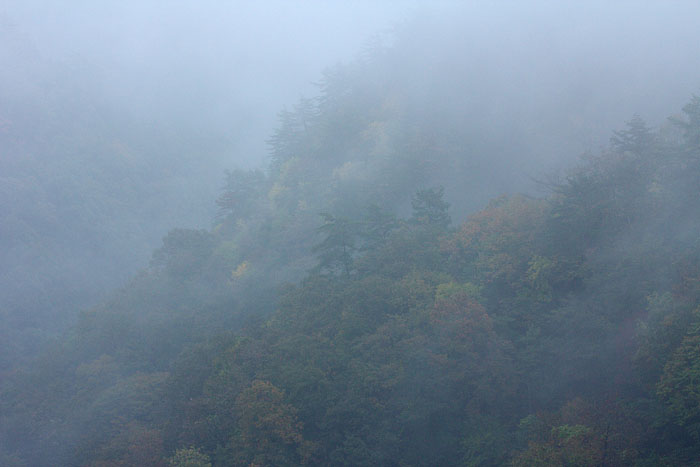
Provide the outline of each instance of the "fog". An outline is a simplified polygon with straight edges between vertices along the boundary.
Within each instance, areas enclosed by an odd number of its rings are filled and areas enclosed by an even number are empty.
[[[260,4],[249,2],[88,2],[28,1],[7,5],[4,9],[6,20],[28,44],[22,44],[47,63],[45,73],[55,75],[68,68],[69,80],[79,89],[90,89],[92,98],[139,124],[160,123],[226,140],[227,165],[260,165],[266,156],[265,141],[276,122],[277,112],[301,96],[315,93],[314,83],[325,67],[351,59],[372,36],[386,32],[393,23],[406,17],[409,4],[374,6],[369,2],[329,5],[324,2],[267,2]]]
[[[663,125],[699,87],[700,71],[697,61],[697,8],[689,3],[589,2],[585,4],[536,2],[484,5],[479,3],[355,2],[332,4],[325,2],[92,2],[26,1],[4,3],[0,10],[2,73],[1,118],[5,260],[2,309],[36,325],[35,312],[46,325],[52,316],[62,323],[129,278],[148,258],[168,230],[174,227],[210,227],[226,169],[267,167],[270,141],[282,109],[293,109],[299,98],[317,96],[324,69],[361,60],[380,46],[393,51],[360,80],[382,82],[404,101],[404,118],[445,138],[457,163],[470,171],[469,190],[462,194],[463,172],[445,164],[420,183],[446,184],[458,221],[499,193],[533,190],[532,180],[575,164],[580,153],[595,153],[606,146],[611,132],[637,113],[653,127]]]
[[[42,352],[100,323],[102,313],[144,309],[144,322],[158,321],[148,311],[217,309],[236,303],[228,322],[218,314],[172,345],[173,353],[209,337],[218,326],[234,333],[275,309],[275,291],[285,282],[297,283],[309,274],[338,272],[317,262],[318,236],[341,221],[356,225],[368,206],[375,206],[415,226],[417,195],[443,194],[455,229],[501,195],[543,196],[541,181],[564,180],[598,154],[610,154],[610,138],[637,115],[669,148],[689,135],[668,118],[691,118],[682,108],[700,88],[698,53],[700,6],[692,2],[446,2],[400,1],[376,2],[62,1],[1,1],[0,7],[0,379],[31,369]],[[689,199],[687,179],[680,189],[668,188],[663,196]],[[171,360],[127,371],[170,371]],[[30,445],[4,447],[0,441],[0,465],[4,454],[31,450]],[[614,263],[622,246],[604,250]],[[690,219],[685,234],[691,238],[695,224]]]
[[[303,8],[284,1],[266,4],[209,2],[80,2],[24,1],[3,3],[0,9],[2,81],[0,116],[3,146],[1,159],[4,267],[0,308],[22,327],[30,324],[31,337],[71,322],[77,311],[92,304],[149,262],[150,253],[167,231],[176,226],[209,227],[215,212],[215,201],[223,182],[225,168],[264,166],[267,160],[267,141],[277,121],[277,113],[304,95],[313,94],[323,68],[352,58],[372,36],[381,33],[401,19],[406,6],[375,8],[369,3],[332,7],[321,2],[306,3]]]

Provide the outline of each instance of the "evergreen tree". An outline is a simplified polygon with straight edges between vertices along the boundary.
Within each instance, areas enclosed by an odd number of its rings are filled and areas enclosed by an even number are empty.
[[[399,224],[395,216],[385,211],[376,204],[372,204],[368,206],[364,216],[362,236],[364,240],[363,250],[371,250],[375,249],[386,242],[392,232],[397,228]]]
[[[630,121],[627,122],[627,128],[619,131],[614,131],[610,141],[614,150],[621,153],[626,152],[630,152],[636,155],[641,155],[648,151],[652,146],[655,138],[651,130],[640,116],[635,114]]]
[[[325,238],[313,248],[313,252],[318,254],[319,263],[318,270],[326,270],[332,273],[339,271],[348,276],[352,270],[356,249],[356,241],[358,234],[358,224],[343,217],[337,217],[327,213],[321,213],[324,223],[317,229],[319,233],[323,234]]]
[[[225,186],[223,192],[216,201],[219,208],[218,217],[228,221],[234,221],[240,218],[246,218],[252,215],[255,210],[255,206],[259,201],[265,181],[265,175],[259,170],[246,171],[238,169],[233,171],[227,171]]]
[[[446,229],[452,221],[448,213],[449,205],[443,198],[444,194],[444,187],[434,188],[418,190],[412,198],[413,216],[411,220],[416,224]]]

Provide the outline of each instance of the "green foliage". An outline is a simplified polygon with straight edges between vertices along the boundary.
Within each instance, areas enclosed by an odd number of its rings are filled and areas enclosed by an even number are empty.
[[[462,447],[463,457],[462,464],[468,466],[472,467],[492,465],[503,465],[508,463],[509,457],[508,449],[504,448],[512,442],[511,435],[508,431],[507,427],[501,424],[499,420],[492,417],[475,417],[468,420],[464,438],[462,442]]]
[[[654,292],[647,297],[647,315],[644,320],[640,320],[637,326],[637,338],[639,342],[634,359],[639,368],[640,376],[649,384],[653,384],[660,377],[664,365],[671,358],[673,353],[678,347],[686,333],[693,316],[691,309],[676,302],[672,294],[668,292],[661,294]]]
[[[384,245],[389,239],[391,234],[399,227],[399,223],[394,215],[385,211],[375,204],[371,204],[367,208],[362,225],[363,250],[375,250]]]
[[[433,227],[440,229],[446,229],[452,221],[448,213],[449,205],[444,199],[444,187],[417,190],[411,201],[413,209],[413,215],[411,220],[416,224]]]
[[[630,152],[637,155],[643,154],[654,148],[654,136],[651,130],[639,115],[634,115],[632,119],[627,124],[627,128],[619,131],[614,131],[611,140],[611,144],[614,150],[621,152]]]
[[[318,232],[324,236],[323,240],[313,248],[313,252],[318,253],[319,262],[318,266],[319,270],[326,270],[332,273],[339,272],[347,276],[352,272],[355,253],[357,249],[356,243],[359,232],[357,223],[353,222],[346,218],[334,216],[330,214],[325,213],[321,214],[324,222],[318,229]]]
[[[678,126],[683,130],[685,141],[689,149],[696,150],[700,148],[700,96],[693,95],[690,101],[682,109],[685,116],[685,120],[677,119],[672,119],[672,122]]]
[[[272,170],[278,170],[286,162],[292,158],[306,152],[313,143],[313,133],[314,125],[318,118],[318,103],[313,99],[301,99],[292,111],[284,110],[279,114],[279,124],[272,136],[268,141],[271,150],[272,162]]]
[[[453,282],[448,282],[450,283],[441,284],[437,286],[435,297],[435,301],[442,301],[447,300],[458,295],[464,295],[476,301],[479,300],[481,293],[481,288],[473,284],[467,282],[467,283],[460,284]]]
[[[235,409],[238,420],[238,429],[230,443],[231,457],[224,463],[236,465],[305,465],[313,454],[314,446],[303,438],[301,431],[302,425],[297,419],[297,409],[284,402],[284,393],[267,381],[254,380],[250,387],[242,391],[236,399]]]
[[[577,398],[567,402],[555,413],[542,413],[524,418],[519,425],[521,440],[526,442],[524,449],[513,457],[513,465],[565,465],[574,466],[597,465],[638,465],[640,458],[635,448],[635,444],[643,429],[634,418],[629,416],[622,407],[609,401],[598,401],[591,403]]]
[[[173,229],[163,240],[163,246],[154,252],[151,263],[151,267],[161,268],[168,274],[178,277],[188,277],[200,274],[205,263],[213,252],[215,245],[215,240],[211,233],[203,230]]]
[[[667,405],[671,418],[675,424],[682,426],[696,441],[700,439],[700,322],[696,321],[692,326],[673,355],[667,362],[656,388],[656,392],[661,401]]]
[[[219,217],[229,223],[233,223],[238,220],[248,218],[257,213],[256,209],[260,202],[264,189],[266,180],[264,174],[260,171],[248,171],[236,170],[231,172],[227,172],[225,184],[223,192],[216,201],[219,208]]]
[[[553,291],[551,283],[553,282],[554,262],[548,258],[539,256],[535,256],[530,262],[526,272],[526,276],[530,286],[538,295],[538,299],[545,301],[550,301],[552,298],[552,293]]]
[[[168,459],[168,462],[171,467],[212,467],[209,456],[203,453],[198,449],[191,447],[189,448],[181,448],[177,450],[173,456]]]

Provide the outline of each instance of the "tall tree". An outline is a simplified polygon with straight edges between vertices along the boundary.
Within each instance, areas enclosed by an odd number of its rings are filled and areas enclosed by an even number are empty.
[[[318,254],[319,263],[318,270],[326,270],[333,273],[339,271],[348,276],[352,270],[356,249],[356,241],[359,231],[357,223],[343,217],[337,217],[327,213],[321,213],[324,223],[317,229],[325,238],[313,248],[313,252]]]
[[[412,198],[413,216],[411,220],[417,224],[445,229],[450,225],[451,219],[448,213],[449,205],[444,199],[444,187],[433,188],[418,190]]]
[[[631,152],[637,155],[642,155],[652,147],[655,138],[651,130],[640,116],[635,114],[630,121],[627,122],[627,128],[619,131],[614,131],[610,141],[613,149],[619,152]]]
[[[246,218],[252,215],[255,209],[255,205],[261,197],[265,181],[265,175],[259,170],[243,171],[245,170],[237,169],[233,171],[227,171],[226,176],[226,180],[223,192],[216,201],[219,208],[218,216],[224,220],[229,221],[234,221],[240,218]]]
[[[386,242],[392,232],[397,228],[399,224],[395,216],[390,213],[385,211],[376,204],[372,204],[367,207],[363,221],[363,227],[362,236],[364,241],[363,250],[371,250],[377,248]]]

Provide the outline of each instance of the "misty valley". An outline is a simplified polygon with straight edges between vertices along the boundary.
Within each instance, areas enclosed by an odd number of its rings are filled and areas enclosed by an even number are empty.
[[[158,21],[146,19],[166,6],[71,6],[59,21],[76,21],[75,41],[103,26],[106,37],[84,61],[58,49],[30,26],[45,4],[37,9],[0,8],[0,58],[11,70],[0,78],[0,466],[489,466],[691,466],[700,464],[700,105],[696,26],[684,21],[699,9],[653,3],[631,21],[620,23],[625,6],[576,6],[569,21],[562,8],[539,3],[431,10],[426,5],[336,63],[320,63],[310,91],[291,86],[288,96],[272,99],[277,82],[307,78],[268,47],[290,39],[252,35],[236,42],[226,18],[277,18],[279,30],[317,27],[279,19],[274,1],[263,7],[204,4],[200,9],[177,4]],[[298,15],[326,14],[318,34],[297,32],[310,49],[294,57],[300,64],[318,42],[341,16],[353,28],[352,6],[324,7],[311,1]],[[256,54],[270,54],[270,73],[243,79]],[[405,8],[389,2],[381,14],[392,18]],[[126,38],[135,35],[154,49],[139,49]],[[245,49],[245,56],[224,55],[226,47]],[[357,5],[366,17],[379,6]]]

